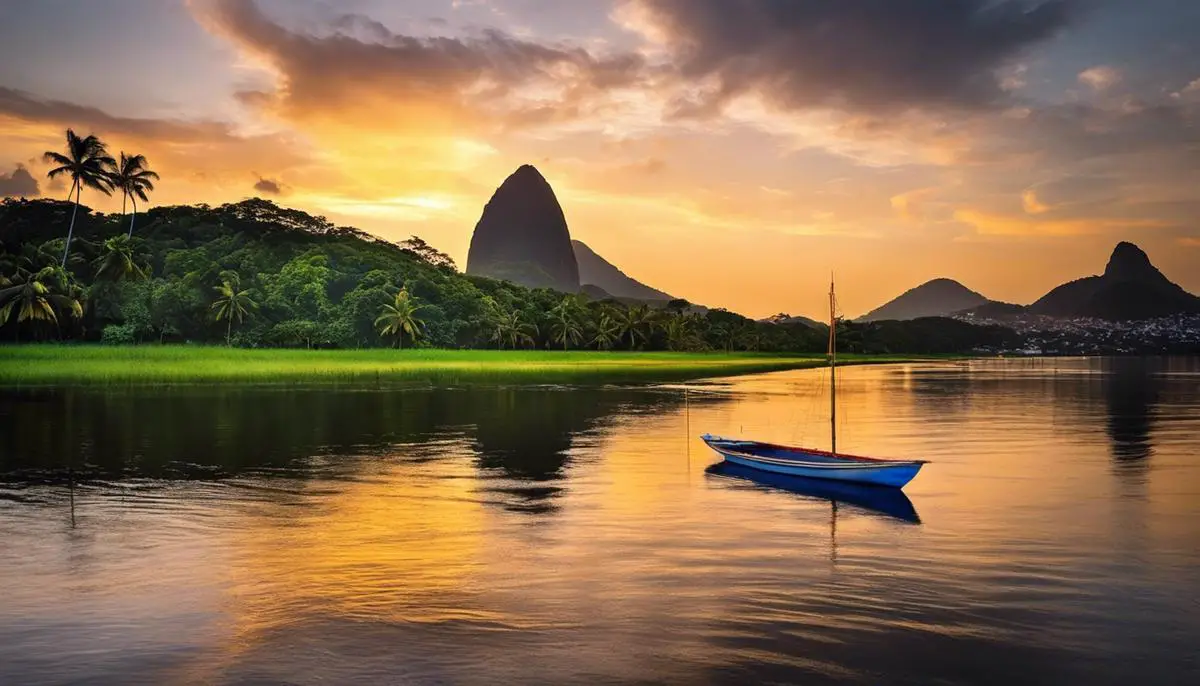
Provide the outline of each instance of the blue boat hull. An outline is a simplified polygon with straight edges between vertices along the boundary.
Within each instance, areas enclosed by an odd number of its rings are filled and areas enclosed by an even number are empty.
[[[745,467],[785,475],[898,488],[902,488],[915,477],[923,465],[924,461],[900,461],[870,460],[863,458],[834,456],[827,453],[775,446],[746,441],[733,441],[705,436],[704,441],[728,462]]]
[[[803,497],[850,505],[864,511],[919,525],[921,520],[913,504],[901,489],[826,479],[814,479],[780,474],[743,466],[725,460],[706,467],[706,474],[732,479],[766,488],[782,490]]]

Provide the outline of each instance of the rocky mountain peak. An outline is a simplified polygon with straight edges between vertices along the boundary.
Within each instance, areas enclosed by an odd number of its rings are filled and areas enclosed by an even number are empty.
[[[533,165],[522,165],[501,184],[487,204],[473,234],[468,255],[467,273],[512,281],[530,287],[547,287],[566,292],[577,292],[580,286],[579,271],[564,213],[549,183]]]
[[[1108,279],[1126,281],[1165,280],[1163,275],[1154,267],[1146,253],[1133,243],[1122,241],[1115,248],[1105,268],[1104,276]]]

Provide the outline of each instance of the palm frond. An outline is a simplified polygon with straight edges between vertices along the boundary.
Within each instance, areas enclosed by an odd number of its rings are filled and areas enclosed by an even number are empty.
[[[53,151],[46,151],[43,156],[44,161],[61,165],[64,167],[68,167],[74,164],[74,160],[60,153]]]

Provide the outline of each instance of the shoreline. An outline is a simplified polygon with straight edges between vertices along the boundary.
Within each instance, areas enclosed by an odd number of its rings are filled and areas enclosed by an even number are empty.
[[[215,386],[357,387],[390,386],[522,385],[557,383],[605,383],[681,381],[821,367],[827,363],[824,354],[714,353],[457,350],[425,349],[405,350],[383,349],[340,350],[246,349],[209,346],[96,346],[41,344],[0,346],[0,389],[21,389],[112,385],[124,387]],[[839,366],[950,360],[958,357],[906,355],[839,355]]]

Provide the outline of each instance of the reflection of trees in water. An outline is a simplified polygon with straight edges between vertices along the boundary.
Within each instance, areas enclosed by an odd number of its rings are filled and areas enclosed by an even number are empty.
[[[603,428],[616,417],[637,413],[655,414],[677,410],[684,403],[681,392],[641,389],[600,389],[511,388],[471,392],[468,397],[475,426],[474,448],[485,477],[496,480],[484,489],[499,496],[504,507],[517,511],[538,512],[553,509],[553,500],[563,489],[557,482],[565,479],[579,437]],[[700,399],[701,403],[723,402],[723,398],[715,396]]]
[[[1153,358],[1111,358],[1104,361],[1104,391],[1106,407],[1106,430],[1110,440],[1110,448],[1115,467],[1120,471],[1132,475],[1142,474],[1149,468],[1148,458],[1153,454],[1152,432],[1155,424],[1155,410],[1160,400],[1162,381],[1158,374],[1162,369],[1163,361]]]
[[[612,410],[600,392],[579,390],[521,389],[501,389],[469,395],[475,427],[474,448],[478,457],[478,464],[487,478],[501,481],[487,486],[485,490],[499,495],[507,508],[535,512],[550,509],[550,501],[563,490],[552,483],[563,478],[573,437],[590,428]]]
[[[619,414],[637,411],[660,412],[674,409],[683,402],[678,393],[641,389],[492,388],[465,390],[414,390],[392,391],[215,389],[117,391],[74,389],[0,393],[0,472],[10,480],[65,479],[68,465],[85,478],[209,479],[241,474],[328,477],[351,476],[364,462],[337,458],[395,452],[398,445],[410,445],[413,460],[455,458],[465,436],[488,483],[483,490],[500,495],[502,505],[522,510],[542,511],[561,489],[554,482],[563,479],[574,439]],[[449,448],[436,439],[454,438]]]
[[[394,394],[367,392],[192,389],[175,391],[107,392],[90,390],[59,390],[0,395],[0,467],[1,471],[58,470],[71,463],[83,473],[106,477],[201,478],[302,466],[305,459],[319,455],[373,452],[392,443],[427,439],[440,403],[428,393]]]

